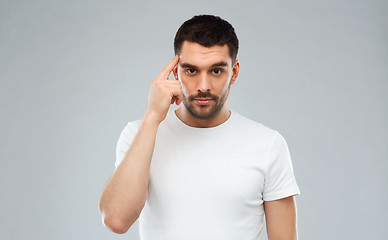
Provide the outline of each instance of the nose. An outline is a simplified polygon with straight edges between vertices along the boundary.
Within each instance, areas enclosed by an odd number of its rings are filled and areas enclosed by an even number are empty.
[[[210,91],[211,87],[210,79],[209,78],[206,73],[204,73],[200,75],[199,81],[197,86],[197,90],[202,92],[206,92]]]

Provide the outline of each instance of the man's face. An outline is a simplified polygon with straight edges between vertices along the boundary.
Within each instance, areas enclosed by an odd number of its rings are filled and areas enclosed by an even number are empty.
[[[208,119],[212,118],[223,108],[228,96],[230,90],[230,86],[234,83],[238,75],[239,69],[239,63],[237,60],[233,63],[229,54],[229,50],[227,45],[220,46],[216,45],[209,48],[193,42],[184,41],[181,48],[180,60],[178,66],[174,70],[174,75],[181,81],[183,97],[183,104],[192,116],[199,119]]]

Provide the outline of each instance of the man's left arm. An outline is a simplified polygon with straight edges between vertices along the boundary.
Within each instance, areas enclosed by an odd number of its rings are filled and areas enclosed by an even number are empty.
[[[264,208],[266,219],[266,224],[267,230],[268,240],[298,240],[297,225],[297,211],[295,198],[293,195],[288,197],[271,201],[264,201]]]

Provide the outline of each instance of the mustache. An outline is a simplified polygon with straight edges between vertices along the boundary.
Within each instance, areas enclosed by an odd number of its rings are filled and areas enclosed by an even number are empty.
[[[218,100],[218,97],[210,93],[202,92],[194,96],[190,96],[189,99],[189,100],[193,100],[197,98],[206,98],[216,100]]]

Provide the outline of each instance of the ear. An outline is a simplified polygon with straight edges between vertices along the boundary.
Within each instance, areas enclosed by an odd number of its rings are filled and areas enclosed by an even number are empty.
[[[178,65],[177,65],[173,68],[172,72],[174,76],[175,80],[178,80],[178,75],[177,71],[178,69]]]
[[[239,74],[240,64],[238,60],[236,59],[234,62],[234,63],[232,71],[233,71],[231,80],[230,84],[232,85],[236,81]]]

